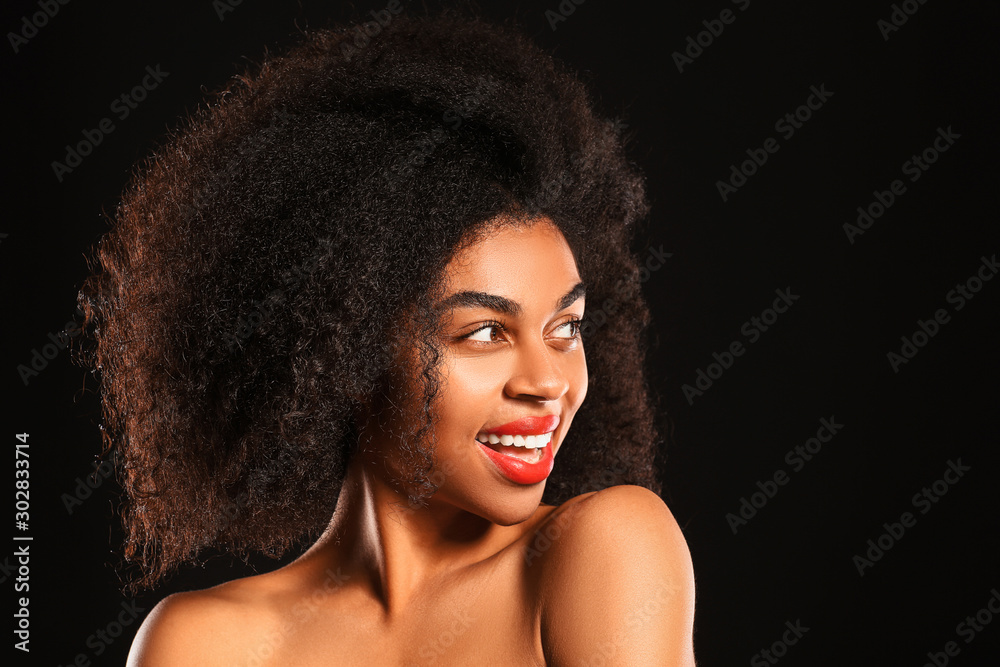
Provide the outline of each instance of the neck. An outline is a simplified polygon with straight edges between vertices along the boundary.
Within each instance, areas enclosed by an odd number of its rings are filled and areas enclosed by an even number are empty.
[[[339,567],[354,586],[360,586],[380,603],[387,618],[396,616],[424,592],[433,593],[436,582],[463,569],[489,559],[522,535],[525,526],[501,526],[446,502],[431,499],[426,507],[411,507],[405,494],[391,487],[381,472],[385,467],[358,454],[351,459],[332,521],[309,554],[323,555],[323,562]]]

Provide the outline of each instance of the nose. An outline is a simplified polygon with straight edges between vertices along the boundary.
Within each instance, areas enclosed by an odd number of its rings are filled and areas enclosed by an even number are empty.
[[[564,358],[566,354],[553,349],[539,336],[526,341],[522,341],[515,352],[515,360],[511,375],[505,386],[505,392],[513,398],[553,401],[562,398],[570,388],[569,379],[563,367],[563,363],[568,363],[569,359],[560,359],[561,354]]]

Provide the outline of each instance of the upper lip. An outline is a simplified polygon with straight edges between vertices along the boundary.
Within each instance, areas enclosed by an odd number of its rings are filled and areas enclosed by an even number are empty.
[[[553,415],[524,417],[497,427],[480,431],[487,434],[506,435],[538,435],[554,431],[560,422],[560,418],[558,414]]]

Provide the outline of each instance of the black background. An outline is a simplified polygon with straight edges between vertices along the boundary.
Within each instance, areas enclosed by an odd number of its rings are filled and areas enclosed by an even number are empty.
[[[960,310],[946,296],[1000,250],[997,219],[996,3],[927,1],[885,39],[877,21],[890,19],[893,5],[710,0],[642,4],[587,0],[552,28],[545,12],[560,2],[489,3],[481,12],[497,19],[517,15],[527,32],[582,74],[604,114],[627,123],[632,157],[647,175],[653,211],[634,248],[643,257],[659,246],[673,255],[644,285],[654,314],[650,377],[672,422],[665,499],[685,530],[697,576],[696,654],[701,665],[744,665],[783,636],[786,620],[810,628],[778,663],[790,665],[921,665],[952,640],[961,650],[949,665],[987,665],[1000,654],[1000,617],[967,642],[955,626],[983,608],[1000,581],[997,531],[997,310],[1000,280],[988,281]],[[221,15],[213,2],[76,2],[66,4],[17,51],[4,39],[5,201],[0,252],[5,300],[3,438],[13,452],[16,433],[30,432],[31,469],[30,656],[14,650],[18,664],[71,664],[79,653],[99,665],[122,664],[139,622],[134,620],[98,657],[92,634],[110,624],[130,598],[120,593],[115,485],[109,480],[69,513],[63,500],[89,472],[100,444],[94,382],[62,351],[25,384],[18,370],[73,318],[87,250],[98,240],[134,163],[211,89],[264,52],[290,43],[299,27],[318,27],[383,8],[386,3],[244,2]],[[169,592],[207,586],[253,572],[250,566],[221,557],[183,572],[135,603],[146,611]],[[716,184],[770,136],[781,148],[724,202]],[[50,167],[106,116],[116,128],[60,183]],[[843,227],[897,178],[907,190],[852,244]],[[886,357],[943,307],[951,319],[896,373]],[[115,118],[108,105],[158,65],[169,74],[125,120]],[[735,534],[726,518],[781,468],[790,478]],[[854,559],[908,510],[917,522],[860,576]],[[728,7],[736,18],[680,72],[672,56]],[[703,394],[688,400],[682,390],[736,339],[746,348]],[[960,136],[915,183],[900,169],[948,127]],[[844,425],[798,472],[785,459],[786,453],[815,435],[822,417]],[[790,138],[775,130],[775,121],[805,103],[813,85],[833,93]],[[753,344],[740,329],[770,306],[779,288],[800,296]],[[911,500],[958,460],[970,469],[923,515]],[[35,2],[8,2],[0,23],[6,35],[39,9]],[[13,601],[12,540],[0,586]]]

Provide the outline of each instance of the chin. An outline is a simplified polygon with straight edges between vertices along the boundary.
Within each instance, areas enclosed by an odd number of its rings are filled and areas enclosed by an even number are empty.
[[[539,507],[544,489],[544,483],[529,487],[513,488],[494,493],[491,497],[479,497],[462,508],[496,524],[502,526],[510,526],[522,523],[533,517]]]

